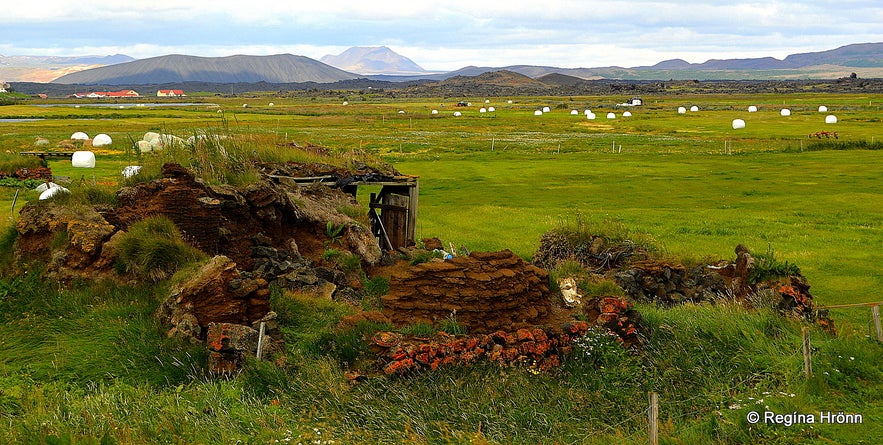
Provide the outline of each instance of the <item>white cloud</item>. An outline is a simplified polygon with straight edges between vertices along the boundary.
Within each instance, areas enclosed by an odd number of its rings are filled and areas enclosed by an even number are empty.
[[[461,2],[421,2],[410,0],[389,0],[382,2],[335,0],[307,2],[280,2],[276,0],[216,0],[212,2],[189,0],[156,0],[149,2],[121,2],[117,0],[37,0],[29,2],[11,2],[0,15],[7,41],[0,45],[3,54],[65,55],[123,53],[140,58],[176,53],[206,56],[291,53],[316,58],[354,46],[388,45],[428,69],[455,69],[467,65],[503,66],[517,64],[551,65],[569,67],[649,65],[672,57],[700,63],[710,58],[783,57],[792,53],[824,50],[851,43],[883,41],[883,7],[878,0],[855,0],[802,2],[781,0],[736,2],[720,0],[694,1],[627,0],[590,1],[574,0],[492,0]],[[102,32],[93,32],[101,24]]]

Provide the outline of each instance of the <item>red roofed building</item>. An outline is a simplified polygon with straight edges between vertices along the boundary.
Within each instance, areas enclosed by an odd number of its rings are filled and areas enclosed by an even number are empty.
[[[186,96],[186,95],[183,90],[158,90],[157,92],[157,96],[160,97],[169,97]]]

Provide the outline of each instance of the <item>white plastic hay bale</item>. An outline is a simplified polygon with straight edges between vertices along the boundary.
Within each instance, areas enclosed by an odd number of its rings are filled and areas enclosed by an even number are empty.
[[[610,112],[606,115],[607,119],[614,119],[616,118],[616,114],[612,112]]]
[[[834,115],[828,115],[827,117],[826,115],[825,122],[827,124],[833,124],[838,122],[837,117]]]
[[[534,113],[535,116],[539,116],[543,115],[543,111],[541,110],[536,110]]]
[[[508,100],[507,102],[508,104],[512,104],[514,102],[512,100]]]
[[[479,109],[479,113],[486,113],[487,111],[487,109],[483,107]]]
[[[588,120],[592,120],[596,119],[596,114],[591,112],[586,115],[586,116]]]
[[[440,112],[436,109],[432,109],[434,110],[431,110],[431,114],[434,115],[436,115]]]
[[[348,105],[348,101],[345,101],[341,104],[345,106]]]
[[[61,186],[53,182],[47,182],[41,184],[35,188],[33,190],[40,193],[44,192],[50,188],[55,187],[61,187]]]
[[[271,102],[267,105],[270,107],[274,107],[276,105],[272,102]]]
[[[542,109],[543,112],[546,113],[550,112],[551,111],[550,107],[546,106],[545,105]]]
[[[93,138],[92,145],[94,147],[107,146],[112,144],[112,140],[110,136],[106,134],[102,133],[97,135]]]
[[[59,194],[65,194],[70,192],[67,188],[56,185],[48,188],[39,195],[39,200],[43,200],[51,198]]]
[[[584,112],[585,115],[587,116],[593,113],[592,112],[590,109],[586,109]]]
[[[137,149],[138,147],[139,152],[143,153],[152,152],[154,148],[151,144],[150,142],[144,140],[140,140],[136,142]]]
[[[691,112],[695,112],[699,111],[699,110],[698,106],[693,105],[695,106],[691,106],[690,110]]]
[[[818,107],[818,112],[828,112],[828,107],[822,105]]]
[[[678,114],[685,114],[687,110],[686,109],[686,108],[682,106],[677,108],[679,109],[677,110]]]
[[[123,169],[121,173],[123,177],[128,178],[129,178],[136,175],[140,173],[142,166],[138,166],[136,165],[134,166],[127,166]]]
[[[752,105],[748,107],[748,112],[753,113],[758,111],[758,108],[756,106]]]
[[[489,104],[490,102],[489,98],[488,100],[487,98],[485,101],[486,104]]]
[[[780,111],[781,116],[790,116],[791,114],[791,110],[786,108]]]
[[[462,113],[458,111],[455,111],[453,114],[454,117],[458,117],[462,116]]]
[[[625,117],[631,117],[632,115],[633,114],[629,111],[624,111],[626,112],[623,112],[622,116]]]
[[[488,107],[488,112],[495,112],[495,107],[491,106],[492,107]]]
[[[400,110],[399,109],[398,114],[405,114],[405,111],[404,110]]]
[[[89,137],[86,133],[82,132],[76,132],[71,135],[70,139],[73,140],[78,140],[85,141],[89,139]]]
[[[578,110],[574,109],[569,113],[572,115],[577,115],[579,114]]]
[[[740,119],[734,119],[732,122],[732,128],[735,129],[740,129],[745,128],[746,124],[744,120]]]
[[[142,139],[150,143],[151,142],[160,140],[161,136],[159,133],[155,132],[146,132],[143,137]]]
[[[93,152],[89,151],[77,151],[73,153],[71,159],[71,163],[72,167],[79,168],[95,168],[95,156]]]

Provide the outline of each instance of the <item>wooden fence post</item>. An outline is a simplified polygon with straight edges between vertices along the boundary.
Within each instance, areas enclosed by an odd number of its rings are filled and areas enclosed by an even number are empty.
[[[804,326],[802,330],[802,336],[803,338],[802,347],[804,363],[804,373],[806,376],[808,378],[812,376],[811,347],[809,330],[809,326]]]
[[[649,402],[650,404],[648,412],[649,428],[649,445],[658,445],[658,393],[654,392],[649,392]]]
[[[881,323],[879,307],[877,304],[872,307],[872,314],[875,326],[876,336],[878,342],[883,342],[883,327],[881,327]]]

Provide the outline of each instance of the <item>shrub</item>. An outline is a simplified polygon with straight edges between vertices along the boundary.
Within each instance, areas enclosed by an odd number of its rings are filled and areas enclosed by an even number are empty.
[[[184,242],[180,232],[171,220],[163,216],[152,216],[132,225],[129,230],[121,239],[118,246],[118,260],[123,266],[124,270],[154,281],[158,281],[167,278],[184,265],[206,258],[205,254],[198,249]]]
[[[754,266],[749,272],[748,279],[751,284],[755,284],[773,279],[791,276],[799,276],[801,272],[798,266],[787,261],[782,262],[777,260],[773,251],[770,249],[764,254],[754,254]]]

